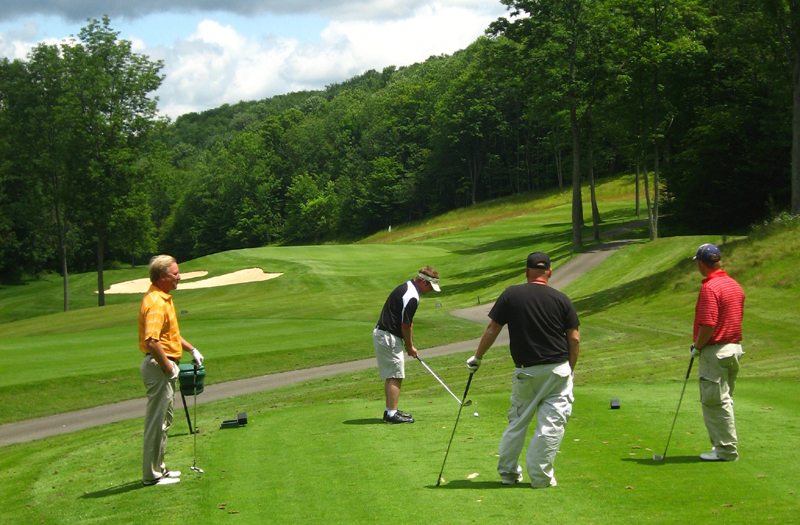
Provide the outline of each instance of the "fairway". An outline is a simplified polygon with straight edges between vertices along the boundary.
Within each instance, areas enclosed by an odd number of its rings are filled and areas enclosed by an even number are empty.
[[[440,488],[435,484],[458,407],[421,367],[413,368],[404,387],[404,405],[419,421],[413,425],[384,425],[374,407],[380,404],[380,384],[371,370],[206,405],[199,409],[198,465],[206,472],[200,476],[189,472],[194,444],[183,419],[177,419],[168,447],[167,464],[185,471],[179,486],[143,489],[139,479],[141,431],[139,419],[4,450],[0,483],[7,487],[23,477],[35,480],[29,494],[8,494],[17,522],[74,523],[149,523],[139,510],[155,497],[165,512],[208,523],[226,523],[235,518],[250,523],[372,523],[392,513],[398,523],[457,523],[547,520],[554,523],[715,523],[796,523],[798,483],[794,475],[800,454],[783,446],[795,440],[800,427],[793,415],[800,388],[796,381],[742,380],[737,388],[737,411],[742,459],[734,464],[701,463],[697,455],[709,448],[694,384],[688,389],[666,460],[654,463],[651,456],[662,451],[682,382],[679,371],[675,380],[609,383],[576,387],[574,412],[556,462],[557,489],[533,490],[525,483],[510,488],[500,485],[495,471],[499,438],[504,428],[512,361],[500,350],[476,373],[470,393],[475,405],[463,411]],[[461,355],[430,359],[442,379],[461,390],[467,375]],[[248,411],[248,426],[235,429],[219,429],[219,422],[241,411]],[[619,411],[608,408],[611,396],[622,400]]]
[[[581,354],[575,374],[575,406],[555,464],[556,488],[533,491],[527,483],[503,487],[496,472],[498,444],[506,423],[513,365],[506,346],[491,349],[469,387],[473,406],[463,409],[439,488],[435,485],[459,406],[420,364],[408,361],[400,406],[418,421],[411,426],[382,424],[383,386],[375,370],[352,372],[198,406],[197,464],[205,473],[192,473],[193,444],[179,400],[167,450],[167,466],[183,472],[180,485],[144,488],[141,484],[142,418],[0,448],[0,484],[4,498],[3,523],[152,523],[147,507],[180,522],[241,523],[488,523],[798,523],[800,450],[796,401],[800,396],[800,350],[785,343],[800,339],[799,223],[761,229],[745,238],[674,237],[629,244],[565,288],[581,317]],[[508,211],[508,204],[476,211],[476,217],[452,216],[392,232],[396,238],[348,246],[274,247],[228,252],[180,264],[183,271],[208,269],[210,277],[252,267],[285,275],[267,282],[175,292],[182,333],[206,355],[206,385],[233,379],[372,357],[371,330],[387,293],[424,263],[442,273],[442,293],[426,295],[415,318],[414,336],[424,360],[459,397],[469,375],[464,363],[470,352],[427,358],[424,348],[479,337],[485,326],[451,316],[449,311],[494,300],[506,286],[521,281],[525,255],[536,248],[550,252],[556,269],[570,258],[569,206],[556,202],[542,208],[534,199],[527,210]],[[16,304],[34,310],[51,294],[43,283],[32,283],[41,290],[3,288],[0,333],[0,417],[5,422],[87,406],[143,396],[136,347],[137,296],[114,296],[114,305],[11,319]],[[710,449],[699,402],[696,368],[692,371],[665,461],[655,462],[651,456],[663,453],[688,364],[693,313],[701,278],[690,259],[700,242],[721,243],[724,268],[741,281],[746,292],[744,357],[734,397],[741,458],[737,463],[703,463],[697,455]],[[634,218],[631,199],[620,198],[619,186],[630,187],[630,178],[600,185],[600,208],[608,230]],[[220,422],[247,411],[248,426],[220,430]],[[76,294],[91,295],[91,279],[75,275]],[[133,270],[117,270],[111,283],[132,280]],[[621,409],[610,410],[610,399],[620,398]]]

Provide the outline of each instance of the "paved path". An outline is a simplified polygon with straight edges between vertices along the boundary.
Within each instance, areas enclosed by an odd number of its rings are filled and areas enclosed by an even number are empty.
[[[15,443],[21,443],[56,435],[143,416],[146,405],[146,397],[113,404],[8,424],[0,425],[0,447]],[[202,395],[196,401],[201,404],[293,384],[312,379],[377,367],[376,358],[362,360],[262,376],[206,386]],[[555,271],[549,284],[556,288],[562,288],[596,266],[629,241],[614,241],[597,247],[574,257]],[[474,350],[478,347],[479,338],[423,350],[424,358]],[[474,307],[452,311],[452,315],[488,325],[488,314],[493,302]],[[495,344],[500,346],[509,344],[507,331],[504,327]],[[182,402],[178,401],[175,408],[176,417],[181,417]]]

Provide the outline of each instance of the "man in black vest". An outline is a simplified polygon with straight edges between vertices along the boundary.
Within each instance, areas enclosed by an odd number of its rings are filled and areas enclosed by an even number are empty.
[[[527,283],[508,287],[498,299],[489,314],[491,320],[480,342],[475,355],[467,360],[468,369],[474,373],[480,365],[482,358],[495,341],[503,326],[508,324],[511,354],[515,364],[512,384],[511,407],[508,415],[509,423],[500,443],[498,469],[503,484],[512,485],[522,481],[522,469],[518,462],[529,424],[536,413],[537,425],[528,447],[526,465],[533,488],[556,486],[553,465],[568,420],[571,414],[573,398],[573,374],[580,348],[579,321],[573,305],[566,295],[548,286],[552,272],[550,258],[540,251],[528,255],[526,273]]]

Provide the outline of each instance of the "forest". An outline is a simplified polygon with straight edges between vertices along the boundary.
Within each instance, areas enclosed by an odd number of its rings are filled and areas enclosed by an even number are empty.
[[[407,66],[372,70],[317,91],[298,92],[182,115],[173,121],[159,116],[154,92],[163,80],[161,63],[132,52],[130,42],[119,40],[108,18],[90,21],[74,41],[57,45],[39,44],[25,60],[0,60],[0,282],[15,283],[44,274],[98,270],[99,305],[103,305],[103,267],[146,262],[153,253],[168,253],[185,260],[225,250],[276,244],[348,242],[387,228],[498,197],[562,188],[573,193],[573,246],[581,249],[580,225],[601,221],[601,209],[584,218],[579,185],[621,173],[635,173],[642,182],[642,215],[650,218],[650,237],[691,233],[735,233],[780,212],[800,213],[800,41],[800,8],[795,1],[637,0],[502,0],[509,11],[466,49]]]

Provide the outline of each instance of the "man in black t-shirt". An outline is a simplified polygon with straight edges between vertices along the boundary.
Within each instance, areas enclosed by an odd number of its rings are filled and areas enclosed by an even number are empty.
[[[529,444],[526,460],[526,468],[534,488],[557,486],[553,468],[555,458],[572,410],[573,394],[573,374],[580,348],[579,321],[573,305],[566,295],[546,285],[552,275],[550,258],[540,251],[528,255],[526,273],[527,283],[509,287],[502,293],[489,313],[491,320],[480,342],[475,355],[467,360],[467,365],[472,374],[479,368],[482,358],[495,341],[503,326],[508,325],[511,354],[515,364],[512,384],[511,407],[508,415],[509,423],[500,443],[498,469],[503,484],[512,485],[523,480],[522,469],[518,462],[530,422],[536,413],[537,426]]]
[[[385,382],[384,387],[386,404],[383,419],[387,423],[413,423],[414,419],[407,413],[398,410],[397,405],[404,373],[403,342],[409,356],[416,358],[418,353],[412,342],[412,333],[413,319],[421,296],[433,290],[440,292],[438,273],[432,267],[426,266],[419,270],[417,277],[402,284],[393,290],[385,302],[378,322],[373,332],[373,342],[376,354],[380,376]]]

